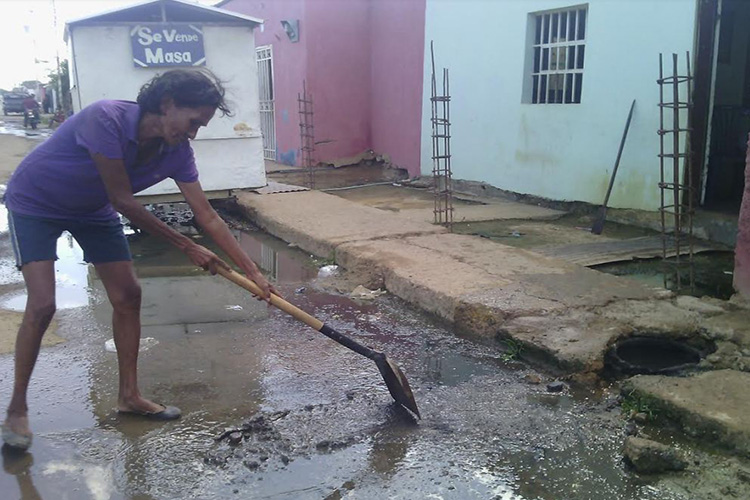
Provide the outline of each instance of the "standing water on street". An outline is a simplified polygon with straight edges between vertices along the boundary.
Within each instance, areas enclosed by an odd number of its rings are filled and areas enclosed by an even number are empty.
[[[71,305],[59,309],[53,334],[65,341],[42,350],[30,396],[36,410],[36,442],[30,453],[18,456],[5,451],[0,488],[22,498],[383,498],[443,498],[558,499],[563,498],[694,499],[680,482],[640,480],[622,464],[623,421],[610,393],[572,392],[566,384],[562,392],[549,393],[543,378],[519,362],[500,354],[495,344],[459,338],[441,324],[388,295],[358,301],[336,291],[341,284],[329,277],[317,278],[319,262],[280,241],[256,231],[234,231],[242,246],[276,282],[288,300],[370,347],[387,353],[407,373],[424,419],[419,422],[393,402],[374,365],[283,314],[251,298],[244,290],[194,267],[178,252],[144,234],[129,234],[137,270],[143,284],[143,335],[156,341],[141,353],[143,390],[158,400],[170,398],[184,410],[182,420],[161,424],[116,414],[116,357],[104,347],[111,336],[109,306],[94,272],[83,264],[80,248],[62,237],[58,277],[58,299]],[[12,273],[7,231],[1,232],[2,303],[10,310],[21,304],[18,274]],[[0,399],[8,398],[12,371],[12,354],[0,355]],[[68,269],[84,270],[72,277]]]

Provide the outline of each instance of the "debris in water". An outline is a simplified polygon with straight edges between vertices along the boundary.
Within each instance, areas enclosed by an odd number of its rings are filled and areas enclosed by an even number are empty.
[[[541,384],[542,380],[541,377],[537,374],[531,373],[524,375],[524,380],[528,383],[536,385]]]
[[[303,286],[295,290],[296,295],[297,294],[301,294],[305,292],[306,291],[306,287]]]
[[[339,266],[337,265],[327,265],[320,268],[318,274],[318,278],[323,278],[336,275],[338,274]]]
[[[239,311],[243,310],[243,307],[240,305],[229,305],[225,306],[226,311],[227,310]]]
[[[380,289],[374,290],[370,290],[361,285],[359,285],[351,292],[350,296],[353,298],[363,299],[368,300],[373,299],[386,293],[386,291]]]
[[[145,338],[141,338],[139,346],[139,352],[143,352],[160,343],[155,339],[151,337],[147,337]],[[105,350],[108,352],[117,352],[116,346],[114,340],[115,339],[110,339],[105,342]]]

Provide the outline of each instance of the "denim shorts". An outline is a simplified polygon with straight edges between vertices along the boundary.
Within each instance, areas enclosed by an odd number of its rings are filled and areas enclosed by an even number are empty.
[[[65,219],[56,219],[18,214],[8,210],[9,231],[17,266],[20,270],[24,264],[37,261],[57,260],[56,248],[58,239],[64,231],[68,231],[83,249],[85,261],[94,264],[132,260],[129,245],[123,231],[122,225],[118,219],[103,221],[92,221]]]

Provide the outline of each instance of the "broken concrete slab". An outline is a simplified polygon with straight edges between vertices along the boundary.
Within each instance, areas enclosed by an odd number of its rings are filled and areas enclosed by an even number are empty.
[[[501,326],[501,335],[509,337],[522,344],[525,350],[524,355],[525,359],[538,359],[548,366],[565,373],[600,372],[604,367],[604,358],[607,350],[618,339],[630,333],[630,328],[626,325],[610,320],[590,311],[576,309],[557,313],[515,318]]]
[[[681,308],[666,300],[652,301],[643,301],[626,300],[611,303],[601,310],[602,315],[610,319],[630,325],[632,329],[642,334],[658,334],[675,338],[681,338],[696,334],[700,330],[701,316],[697,312]]]
[[[706,336],[712,339],[729,341],[734,343],[743,348],[750,349],[750,311],[743,309],[738,309],[733,311],[729,311],[723,314],[704,319],[701,324]]]
[[[722,446],[735,453],[745,456],[750,456],[750,400],[747,396],[747,389],[750,384],[750,373],[731,370],[717,370],[686,377],[651,376],[640,375],[626,381],[623,387],[624,394],[647,398],[658,412],[658,419],[665,418],[680,425],[686,434]]]
[[[730,369],[750,372],[750,350],[746,349],[741,349],[737,344],[727,341],[717,341],[715,351],[707,356],[701,363],[701,367],[712,369]]]

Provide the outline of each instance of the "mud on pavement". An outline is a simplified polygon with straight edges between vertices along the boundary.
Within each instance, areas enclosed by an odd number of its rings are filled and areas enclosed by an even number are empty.
[[[119,499],[206,498],[379,498],[624,499],[719,499],[731,494],[747,497],[747,462],[688,447],[673,436],[658,434],[647,425],[632,429],[622,417],[617,386],[591,392],[555,382],[499,350],[494,341],[457,337],[445,324],[388,295],[357,301],[347,295],[357,282],[346,275],[318,278],[318,266],[304,253],[257,231],[236,232],[243,247],[277,282],[286,298],[362,343],[387,353],[407,374],[424,418],[419,422],[392,401],[374,363],[334,343],[282,313],[253,300],[241,289],[186,265],[183,256],[145,236],[131,235],[134,258],[144,288],[143,336],[152,339],[140,354],[142,391],[150,397],[183,408],[182,420],[161,424],[116,415],[116,358],[104,347],[111,336],[108,303],[94,274],[81,261],[80,249],[70,240],[62,239],[58,269],[58,333],[66,342],[42,349],[30,392],[31,417],[36,439],[29,455],[4,454],[0,490],[21,498]],[[691,458],[686,471],[650,477],[637,475],[622,462],[622,447],[626,430],[674,444]],[[12,355],[0,355],[0,402],[7,403],[12,381]],[[10,308],[23,307],[23,293],[17,288],[3,290],[0,302]],[[4,266],[11,257],[6,246],[0,246],[0,259]]]

